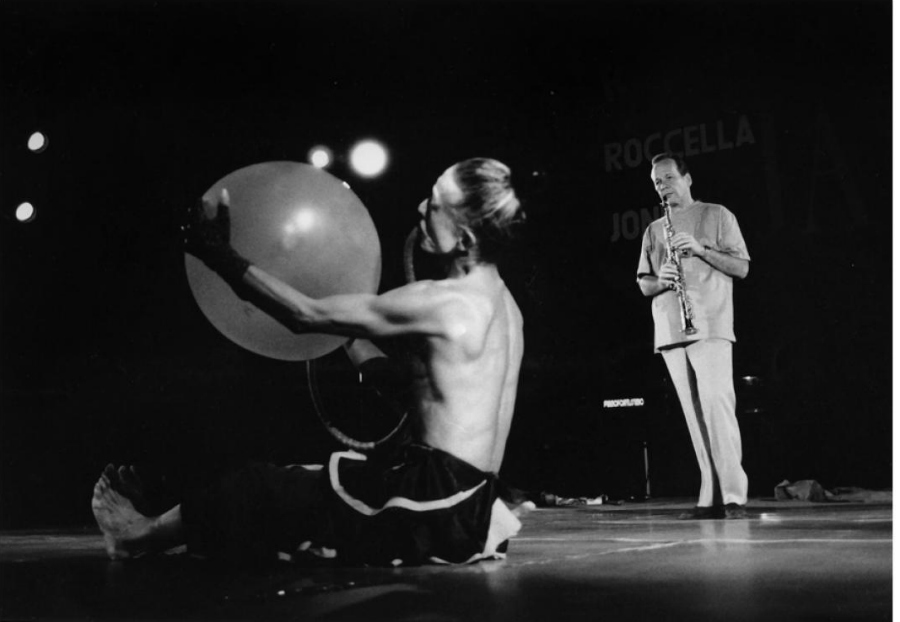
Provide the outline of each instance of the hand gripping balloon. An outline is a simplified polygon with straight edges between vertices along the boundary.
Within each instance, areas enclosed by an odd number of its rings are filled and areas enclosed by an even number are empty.
[[[187,278],[196,302],[212,325],[233,342],[257,354],[276,359],[294,361],[315,359],[340,347],[347,339],[341,336],[314,334],[295,334],[251,303],[242,299],[220,275],[224,271],[245,269],[228,249],[312,298],[349,293],[377,293],[381,273],[381,251],[377,232],[367,209],[346,184],[324,171],[305,164],[290,162],[268,162],[242,168],[224,177],[207,190],[199,209],[214,209],[221,199],[223,189],[227,191],[228,212],[206,214],[217,224],[210,238],[201,242],[213,248],[225,248],[223,252],[200,253],[205,262],[189,254],[185,256]]]

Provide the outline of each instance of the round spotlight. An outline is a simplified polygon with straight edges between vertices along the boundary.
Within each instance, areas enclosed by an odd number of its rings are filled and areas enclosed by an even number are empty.
[[[384,147],[376,141],[372,140],[365,140],[358,143],[352,148],[350,156],[350,162],[352,167],[356,173],[363,177],[374,177],[381,174],[387,166],[387,153]]]
[[[30,135],[28,142],[28,149],[35,153],[39,153],[43,151],[47,148],[48,142],[47,136],[38,130]]]
[[[308,158],[309,162],[314,166],[321,169],[327,168],[333,161],[331,150],[323,146],[316,146],[309,151]]]
[[[28,202],[22,202],[16,209],[16,218],[19,222],[26,223],[32,221],[36,216],[36,211],[33,205]]]

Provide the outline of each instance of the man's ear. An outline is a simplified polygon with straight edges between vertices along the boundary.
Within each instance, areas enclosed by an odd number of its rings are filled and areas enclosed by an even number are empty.
[[[459,229],[459,235],[456,247],[461,251],[467,252],[477,244],[477,240],[473,232],[468,227],[462,226]]]

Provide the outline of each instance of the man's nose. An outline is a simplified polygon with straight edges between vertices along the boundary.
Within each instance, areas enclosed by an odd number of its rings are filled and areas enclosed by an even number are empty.
[[[418,207],[418,213],[423,216],[425,216],[427,207],[427,199],[420,202],[420,203]]]

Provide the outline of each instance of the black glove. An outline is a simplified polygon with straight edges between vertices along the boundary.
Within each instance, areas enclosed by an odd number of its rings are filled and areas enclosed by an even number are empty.
[[[220,201],[216,205],[216,214],[212,219],[206,216],[207,204],[202,198],[188,209],[186,221],[181,227],[183,235],[185,251],[201,260],[227,282],[233,285],[240,282],[251,263],[235,251],[230,243],[230,217],[227,191],[223,191]]]

